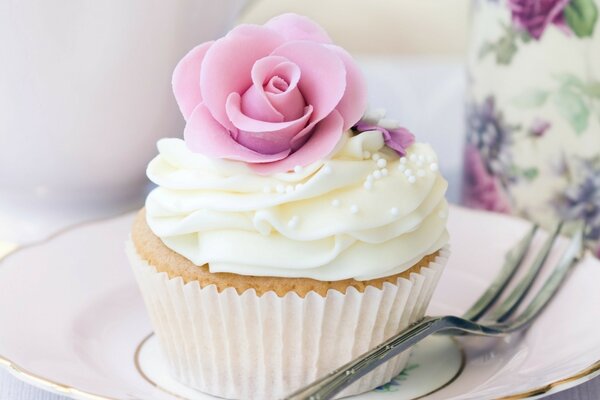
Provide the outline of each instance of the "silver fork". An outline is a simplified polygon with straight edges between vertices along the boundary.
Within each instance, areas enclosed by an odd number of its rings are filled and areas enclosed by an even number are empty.
[[[570,270],[581,258],[584,252],[583,223],[578,223],[576,230],[567,248],[552,273],[544,283],[542,287],[524,310],[517,314],[517,309],[527,294],[547,259],[562,228],[562,222],[552,231],[525,274],[505,299],[496,306],[500,297],[521,265],[530,247],[538,227],[534,225],[520,242],[507,253],[504,265],[492,283],[474,304],[462,317],[452,316],[427,316],[374,348],[320,379],[286,397],[286,400],[323,400],[330,399],[345,388],[371,371],[432,334],[502,336],[528,327],[554,296]]]

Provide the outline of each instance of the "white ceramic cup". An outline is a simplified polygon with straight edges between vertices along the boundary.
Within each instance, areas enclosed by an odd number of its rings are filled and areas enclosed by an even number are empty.
[[[29,215],[99,215],[131,208],[141,203],[146,183],[145,166],[156,152],[155,143],[159,137],[182,135],[183,122],[171,91],[171,74],[178,60],[195,45],[223,34],[232,24],[246,0],[13,0],[0,1],[0,215],[19,216],[21,220]]]

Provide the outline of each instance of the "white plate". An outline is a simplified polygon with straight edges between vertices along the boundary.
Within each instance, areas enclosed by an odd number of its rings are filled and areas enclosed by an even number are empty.
[[[35,246],[23,248],[5,259],[0,266],[0,363],[20,378],[49,390],[79,399],[173,399],[177,398],[154,386],[139,371],[156,374],[156,351],[142,346],[137,358],[141,368],[136,368],[136,350],[151,331],[140,297],[123,253],[132,214],[77,227]],[[600,372],[600,289],[600,261],[587,256],[573,273],[559,295],[529,331],[502,339],[466,338],[460,342],[466,358],[464,368],[452,383],[429,395],[427,399],[529,398],[559,391],[592,378]],[[429,314],[445,313],[460,314],[484,289],[502,263],[502,256],[527,229],[527,223],[514,218],[453,207],[449,224],[452,240],[452,257],[434,297]],[[384,390],[357,397],[374,400],[404,400],[409,390],[422,388],[423,382],[432,381],[441,387],[443,379],[434,367],[437,361],[449,356],[450,369],[460,357],[451,358],[457,347],[441,343],[439,338],[433,338],[418,349],[416,354],[424,359],[418,368],[405,374]]]

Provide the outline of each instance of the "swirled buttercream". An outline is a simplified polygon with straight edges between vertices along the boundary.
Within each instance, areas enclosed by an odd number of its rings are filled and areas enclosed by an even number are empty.
[[[286,173],[259,176],[243,163],[220,159],[212,159],[190,151],[181,139],[163,139],[158,142],[159,155],[148,165],[147,176],[159,186],[151,192],[146,201],[147,222],[153,232],[171,249],[199,265],[208,264],[210,272],[227,272],[245,275],[312,278],[320,280],[340,280],[350,278],[364,280],[393,275],[409,268],[426,255],[437,251],[448,242],[446,223],[448,207],[444,196],[447,184],[438,171],[436,156],[429,145],[417,143],[408,148],[406,157],[401,157],[385,146],[382,134],[375,130],[354,136],[348,131],[332,157]]]

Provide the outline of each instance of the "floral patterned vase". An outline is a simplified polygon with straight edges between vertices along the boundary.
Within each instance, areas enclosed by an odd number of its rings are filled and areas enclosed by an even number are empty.
[[[585,219],[587,223],[586,234],[594,251],[600,256],[600,27],[598,21],[600,0],[473,0],[472,30],[469,57],[469,81],[465,162],[464,201],[468,206],[521,215],[549,227],[559,219]]]

